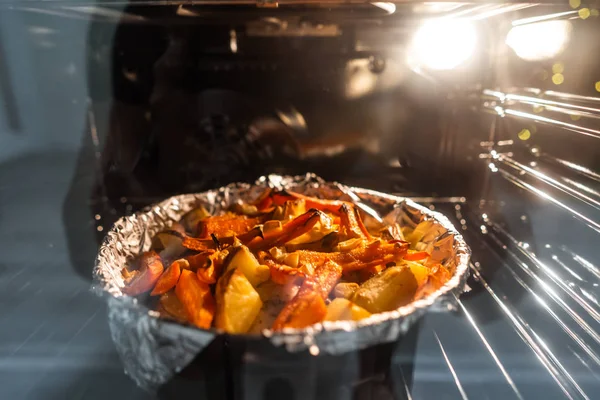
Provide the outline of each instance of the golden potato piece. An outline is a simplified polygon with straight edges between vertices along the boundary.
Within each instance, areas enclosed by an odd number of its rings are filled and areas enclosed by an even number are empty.
[[[350,299],[354,294],[359,287],[358,283],[350,282],[343,282],[337,284],[334,288],[333,293],[336,298],[341,298]]]
[[[417,285],[420,287],[427,283],[430,272],[429,268],[428,268],[421,264],[417,262],[404,260],[401,264],[402,266],[406,266],[410,268],[410,270],[413,274],[417,282]]]
[[[224,274],[218,281],[216,291],[216,298],[217,310],[215,322],[215,326],[230,333],[245,333],[249,330],[260,311],[263,304],[258,293],[251,284],[243,272],[239,269],[231,269]]]
[[[256,287],[270,278],[270,271],[268,267],[264,265],[261,265],[257,259],[247,247],[242,245],[231,250],[230,254],[225,261],[226,270],[239,269],[246,277],[253,287]]]
[[[368,311],[361,307],[360,307],[348,300],[343,298],[335,298],[329,305],[327,310],[327,314],[325,318],[326,321],[352,320],[356,321],[362,319],[367,318],[371,315]]]
[[[417,280],[409,267],[404,266],[388,268],[381,273],[368,280],[357,289],[352,299],[354,303],[372,313],[378,313],[393,310],[411,302],[418,288],[418,284]]]

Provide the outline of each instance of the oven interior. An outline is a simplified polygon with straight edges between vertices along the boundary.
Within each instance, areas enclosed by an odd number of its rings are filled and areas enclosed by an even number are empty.
[[[600,389],[600,251],[597,245],[600,231],[600,3],[576,0],[539,3],[378,2],[210,1],[33,1],[0,3],[0,82],[1,172],[0,231],[11,249],[1,276],[11,299],[44,298],[50,279],[58,293],[47,302],[60,306],[84,295],[99,242],[115,220],[174,194],[204,191],[236,181],[250,182],[268,173],[297,175],[312,172],[325,179],[409,197],[449,216],[473,250],[469,291],[460,298],[454,312],[428,315],[420,322],[410,360],[391,348],[392,366],[362,381],[352,378],[332,398],[499,398],[592,399]],[[18,350],[9,356],[18,361],[48,340],[45,330],[67,339],[67,346],[46,356],[53,360],[66,355],[72,366],[99,349],[78,337],[82,329],[106,336],[97,301],[83,297],[65,328],[64,310],[40,312],[31,301],[18,300],[17,311],[0,316],[19,328],[4,338]],[[234,398],[310,398],[315,379],[293,369],[256,373],[262,366],[247,368],[253,390]],[[113,394],[90,378],[80,385],[88,396],[95,389],[117,398],[124,393],[147,398],[122,376],[114,359],[102,374],[119,382]],[[54,269],[43,268],[27,244],[34,237],[51,244],[40,256],[61,261]],[[52,386],[59,371],[44,371],[40,378],[24,385],[30,395]],[[370,361],[347,361],[350,377]],[[13,276],[17,265],[28,267],[24,273]],[[42,229],[44,217],[53,228]],[[22,315],[35,315],[36,324]],[[10,310],[16,300],[5,300]]]

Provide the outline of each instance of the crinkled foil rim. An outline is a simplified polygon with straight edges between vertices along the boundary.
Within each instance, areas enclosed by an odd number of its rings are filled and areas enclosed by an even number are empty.
[[[218,335],[222,333],[214,329],[203,330],[157,318],[157,314],[135,299],[124,295],[121,291],[124,282],[120,272],[125,263],[150,247],[151,238],[174,221],[179,220],[187,211],[202,205],[215,214],[236,201],[254,199],[268,187],[288,188],[305,194],[328,198],[347,198],[348,190],[360,197],[364,203],[384,205],[396,220],[409,216],[416,223],[426,219],[431,220],[445,229],[445,236],[452,235],[454,239],[452,264],[455,270],[451,279],[439,290],[410,304],[393,311],[377,314],[358,322],[350,321],[323,322],[304,329],[287,329],[281,332],[263,331],[262,336],[276,346],[285,346],[290,353],[309,349],[311,353],[340,354],[395,340],[408,331],[413,322],[428,310],[439,311],[451,309],[455,306],[457,296],[465,290],[469,269],[470,250],[459,233],[445,216],[407,199],[370,190],[344,186],[334,182],[326,182],[312,173],[296,177],[272,175],[258,179],[255,185],[234,183],[222,188],[197,194],[184,194],[169,198],[136,214],[119,219],[107,234],[96,258],[92,291],[108,299],[108,312],[111,334],[128,374],[142,387],[153,390],[183,368]]]

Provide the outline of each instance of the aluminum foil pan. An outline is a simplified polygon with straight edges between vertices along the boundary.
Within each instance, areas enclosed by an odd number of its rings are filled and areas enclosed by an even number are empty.
[[[128,374],[144,389],[153,390],[170,379],[185,367],[218,336],[224,334],[214,329],[203,330],[157,318],[158,314],[133,298],[124,295],[121,290],[124,284],[120,271],[126,262],[151,247],[151,238],[192,209],[202,206],[213,213],[218,213],[237,201],[253,201],[268,187],[287,188],[294,191],[323,198],[351,200],[350,196],[376,211],[385,221],[413,227],[426,219],[432,222],[419,247],[425,248],[452,272],[452,278],[439,290],[410,304],[393,311],[377,314],[358,322],[350,321],[324,322],[302,330],[290,329],[279,332],[263,331],[262,338],[275,346],[284,346],[290,352],[308,351],[315,356],[321,353],[337,355],[400,339],[415,321],[427,311],[449,310],[455,306],[457,296],[465,290],[470,252],[462,237],[445,216],[406,199],[365,189],[347,187],[337,183],[326,182],[313,174],[295,177],[274,175],[260,178],[254,185],[235,183],[219,189],[197,194],[185,194],[172,197],[133,215],[121,218],[107,234],[96,259],[93,290],[107,299],[109,323],[111,334]]]

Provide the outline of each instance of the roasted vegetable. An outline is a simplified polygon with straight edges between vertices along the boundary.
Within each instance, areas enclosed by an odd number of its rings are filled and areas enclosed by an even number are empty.
[[[123,293],[131,296],[135,296],[150,291],[161,276],[164,270],[164,266],[160,257],[156,252],[152,251],[142,254],[140,261],[140,267],[138,273],[130,280],[126,284],[123,289]]]
[[[297,294],[283,309],[278,316],[273,325],[273,330],[280,330],[284,328],[300,328],[321,321],[324,317],[326,313],[326,308],[324,301],[327,297],[341,276],[342,270],[341,266],[332,261],[328,261],[320,267],[316,269],[314,275],[306,278],[299,289]]]
[[[352,298],[354,303],[372,313],[378,313],[393,310],[411,302],[416,293],[418,288],[418,284],[416,279],[410,268],[405,266],[388,268],[378,275],[371,278],[359,287]]]
[[[300,261],[300,266],[304,263],[320,264],[330,260],[342,265],[345,272],[353,271],[380,265],[386,265],[406,253],[407,247],[407,243],[384,243],[378,239],[370,243],[364,243],[348,252],[340,252],[324,253],[308,251],[299,251]]]
[[[242,245],[232,249],[224,263],[226,270],[235,269],[239,269],[246,277],[255,288],[261,283],[269,279],[270,275],[269,267],[260,264],[256,258],[248,248]]]
[[[185,322],[189,319],[186,311],[183,305],[176,295],[174,291],[170,291],[163,294],[160,298],[160,304],[165,312],[171,317],[181,322]]]
[[[165,293],[174,288],[178,281],[181,273],[181,268],[189,268],[189,264],[187,260],[183,259],[180,259],[173,262],[164,272],[157,281],[155,286],[150,295],[160,295]]]
[[[159,253],[162,258],[169,260],[174,260],[183,254],[186,249],[183,245],[183,235],[179,232],[175,230],[168,230],[156,234],[152,240],[151,249]]]
[[[359,284],[352,282],[343,282],[337,284],[334,288],[333,293],[336,298],[342,298],[351,299],[354,294],[359,287]]]
[[[327,313],[325,319],[327,321],[350,320],[357,321],[361,319],[367,318],[372,315],[368,311],[363,308],[358,306],[350,301],[344,298],[336,298],[328,305],[327,309]]]
[[[248,247],[254,251],[264,250],[276,246],[280,246],[302,235],[312,229],[312,227],[323,219],[328,218],[325,214],[317,210],[312,209],[285,224],[280,231],[272,231],[264,234],[264,237],[260,238],[256,238],[249,243]]]
[[[251,284],[245,275],[240,269],[235,268],[227,271],[218,281],[216,291],[216,298],[217,310],[215,322],[215,326],[230,333],[245,333],[249,330],[260,311],[263,304],[258,293]]]
[[[233,334],[256,333],[266,329],[302,328],[323,321],[358,320],[376,313],[395,309],[437,290],[449,280],[455,267],[449,257],[454,241],[452,235],[430,221],[410,222],[410,228],[387,224],[368,216],[369,231],[365,226],[357,206],[344,201],[318,199],[292,192],[269,189],[254,204],[236,203],[224,214],[211,216],[204,208],[197,208],[153,237],[151,251],[143,254],[121,271],[125,282],[123,293],[135,296],[148,292],[153,296],[160,296],[154,309],[163,317],[189,323],[203,329],[214,327]],[[403,241],[402,228],[409,242]]]
[[[210,216],[210,214],[205,207],[201,206],[194,209],[185,214],[181,219],[180,222],[185,229],[186,232],[190,233],[194,236],[198,236],[198,226],[201,221],[206,218]]]
[[[185,269],[181,271],[181,275],[175,289],[175,293],[182,304],[191,323],[200,328],[207,329],[211,326],[215,311],[215,303],[208,284],[202,283],[192,271]]]
[[[244,216],[238,216],[234,214],[227,214],[222,216],[213,216],[203,219],[199,224],[199,238],[209,238],[212,233],[218,237],[224,237],[243,234],[247,232],[260,222],[258,218],[248,218]]]

